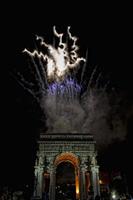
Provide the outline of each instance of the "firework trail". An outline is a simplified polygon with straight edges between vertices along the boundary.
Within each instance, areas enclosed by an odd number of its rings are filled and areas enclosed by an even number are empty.
[[[55,47],[55,41],[53,47],[51,44],[47,44],[42,37],[36,36],[37,41],[44,50],[45,51],[39,51],[36,49],[32,51],[24,48],[23,53],[29,57],[30,57],[31,63],[31,70],[33,73],[34,81],[28,79],[20,74],[18,74],[19,78],[19,83],[35,98],[46,115],[46,119],[47,133],[75,133],[80,134],[84,133],[88,134],[89,133],[94,135],[94,137],[99,145],[105,144],[109,144],[111,140],[116,138],[123,139],[125,136],[126,128],[125,124],[122,124],[119,116],[118,116],[115,111],[115,115],[112,114],[115,106],[111,105],[108,93],[106,91],[108,84],[101,85],[102,79],[102,73],[97,73],[97,65],[89,75],[89,79],[85,80],[88,75],[87,69],[88,51],[86,54],[86,58],[79,57],[78,53],[77,38],[73,36],[70,31],[70,27],[68,27],[67,32],[67,40],[68,41],[64,42],[64,33],[58,33],[54,25],[53,30],[55,37],[58,41],[58,45]],[[80,79],[75,76],[75,70],[77,74],[79,68],[82,69]],[[112,120],[110,116],[114,116]],[[117,126],[115,118],[117,120]]]

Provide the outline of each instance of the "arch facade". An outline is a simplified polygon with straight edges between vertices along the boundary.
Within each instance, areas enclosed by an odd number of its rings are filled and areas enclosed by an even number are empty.
[[[99,167],[96,160],[97,153],[95,149],[95,142],[93,139],[92,135],[86,134],[79,135],[55,134],[50,134],[46,135],[42,133],[38,142],[39,148],[37,153],[37,157],[35,165],[35,177],[34,192],[33,199],[45,199],[47,195],[50,200],[55,200],[56,182],[56,169],[58,165],[62,162],[71,162],[75,169],[75,174],[76,196],[76,200],[82,200],[87,199],[90,194],[95,198],[95,196],[100,194],[99,179]]]

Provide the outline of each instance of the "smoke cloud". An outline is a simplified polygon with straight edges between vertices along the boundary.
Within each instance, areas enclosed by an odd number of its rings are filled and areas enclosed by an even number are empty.
[[[24,51],[31,59],[31,70],[28,72],[32,74],[25,77],[25,76],[19,73],[18,76],[19,77],[18,81],[37,101],[46,117],[46,121],[43,123],[46,123],[47,131],[43,134],[48,133],[53,133],[80,134],[84,133],[93,135],[96,141],[98,146],[106,146],[116,139],[120,140],[124,140],[126,135],[127,123],[128,116],[124,110],[122,104],[120,104],[121,100],[111,87],[108,90],[108,85],[105,83],[103,86],[101,79],[101,72],[97,74],[97,69],[95,66],[91,73],[88,74],[87,69],[89,66],[87,62],[87,53],[86,55],[86,59],[78,57],[77,52],[78,48],[76,44],[77,39],[71,35],[69,28],[68,34],[70,38],[73,42],[71,53],[73,53],[69,59],[70,52],[67,52],[67,43],[62,42],[63,35],[56,32],[54,27],[55,35],[60,39],[59,44],[57,50],[50,45],[45,44],[41,37],[37,37],[37,40],[40,39],[42,45],[50,51],[50,54],[46,55],[35,50],[32,53],[26,49]],[[53,66],[58,64],[60,59],[64,61],[62,66]],[[81,71],[80,78],[77,78],[78,71],[79,69],[83,69]],[[71,65],[72,65],[77,69],[71,70]],[[64,56],[68,55],[67,56],[67,62]],[[63,44],[63,48],[59,45]],[[84,61],[83,65],[80,61]],[[59,59],[59,56],[63,57]],[[68,66],[69,70],[66,70]],[[28,81],[26,77],[29,77]],[[58,60],[54,59],[58,58]],[[124,117],[120,116],[123,115]]]

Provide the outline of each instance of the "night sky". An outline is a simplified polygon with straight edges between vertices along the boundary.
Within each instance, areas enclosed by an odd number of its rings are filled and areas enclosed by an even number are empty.
[[[14,69],[17,69],[17,66],[23,67],[25,63],[25,58],[21,55],[24,48],[32,47],[35,33],[36,34],[49,38],[52,33],[52,26],[57,25],[58,29],[64,31],[67,25],[71,25],[73,34],[79,36],[80,44],[84,51],[88,46],[89,52],[89,64],[92,65],[100,64],[105,71],[108,72],[112,84],[116,89],[122,93],[127,105],[132,105],[133,99],[133,92],[132,88],[133,84],[132,69],[132,53],[129,48],[130,38],[130,32],[127,23],[123,23],[123,18],[109,19],[104,23],[103,19],[99,19],[94,17],[90,18],[87,14],[81,18],[79,16],[81,13],[78,14],[78,18],[70,16],[63,18],[61,23],[58,15],[57,19],[47,19],[47,15],[42,12],[34,12],[27,14],[29,11],[25,14],[28,9],[22,11],[16,10],[14,15],[9,14],[5,20],[4,37],[3,39],[4,43],[4,60],[1,67],[4,68],[3,73],[2,85],[4,89],[3,96],[1,92],[1,96],[4,101],[2,105],[4,114],[0,114],[4,120],[2,123],[3,130],[1,130],[0,161],[2,170],[0,172],[0,185],[10,185],[14,187],[21,187],[27,184],[31,186],[33,179],[33,169],[34,157],[36,149],[36,142],[35,142],[39,135],[39,127],[42,125],[39,119],[41,115],[41,113],[37,105],[29,94],[20,87],[16,81],[11,75]],[[127,173],[129,183],[133,177],[133,164],[131,164],[132,159],[131,152],[132,152],[133,112],[129,119],[127,129],[127,137],[124,143],[110,145],[106,152],[101,152],[101,156],[99,159],[102,168],[109,169],[116,167],[122,169]]]

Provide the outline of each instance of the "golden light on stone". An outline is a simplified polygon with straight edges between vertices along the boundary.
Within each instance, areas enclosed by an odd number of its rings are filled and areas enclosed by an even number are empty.
[[[76,194],[76,199],[78,200],[79,198],[79,192],[80,194],[79,189],[79,174],[78,167],[79,163],[78,159],[73,153],[67,152],[65,153],[63,153],[58,156],[57,157],[54,164],[56,165],[54,166],[56,166],[63,162],[69,162],[74,166],[75,170],[75,180]]]
[[[101,180],[99,180],[99,184],[103,184],[103,181]]]
[[[56,166],[60,164],[62,162],[67,162],[67,161],[72,163],[74,166],[75,167],[77,167],[79,164],[78,158],[72,153],[68,152],[70,153],[65,152],[67,153],[63,153],[58,156],[57,157],[54,163],[55,165]]]
[[[75,178],[76,180],[76,199],[79,199],[79,176],[77,174]]]

